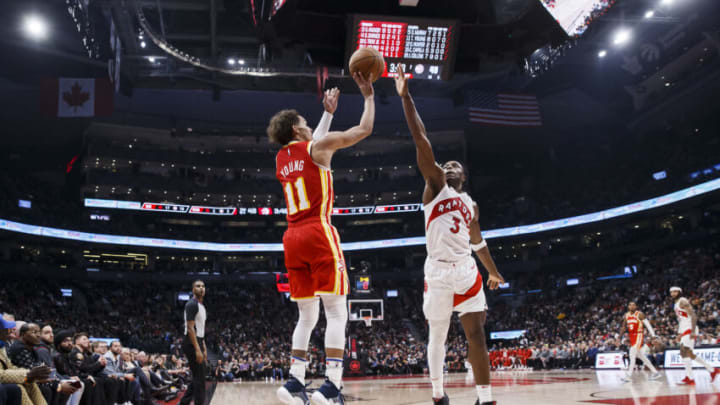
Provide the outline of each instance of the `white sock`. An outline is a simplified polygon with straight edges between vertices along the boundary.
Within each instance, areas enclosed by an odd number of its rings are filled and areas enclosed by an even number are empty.
[[[341,388],[343,368],[343,360],[338,358],[332,358],[328,357],[326,361],[326,377],[339,389]]]
[[[305,384],[305,376],[307,361],[298,357],[292,356],[291,359],[290,375],[296,378],[300,383]]]
[[[476,385],[477,395],[478,395],[479,403],[482,404],[485,402],[489,402],[492,401],[491,385]]]
[[[697,357],[693,360],[704,366],[711,374],[714,370],[714,368],[703,359],[699,356],[696,356]]]
[[[690,379],[693,379],[692,363],[692,359],[688,357],[682,359],[685,365],[686,376]]]

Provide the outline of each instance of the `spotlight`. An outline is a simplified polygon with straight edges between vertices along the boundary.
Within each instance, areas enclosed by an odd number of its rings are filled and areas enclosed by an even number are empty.
[[[36,15],[30,15],[26,16],[23,22],[23,28],[27,35],[33,39],[38,40],[46,39],[47,35],[48,27],[46,21],[40,17]]]
[[[607,51],[605,50],[601,50],[600,52],[599,50],[598,56],[599,58],[603,58],[607,55]]]
[[[236,61],[234,58],[229,58],[227,62],[230,66],[235,65]]]
[[[151,56],[149,56],[148,59],[150,63],[155,63],[156,60],[155,57]]]
[[[674,0],[662,0],[661,3],[663,5],[670,5],[672,4]]]
[[[141,48],[145,48],[146,47],[146,43],[145,41],[141,41],[140,44]]]
[[[620,45],[624,44],[629,41],[631,34],[630,30],[624,29],[620,29],[620,30],[616,32],[613,42],[616,45]]]
[[[241,59],[239,61],[238,59],[238,63],[241,65],[244,65],[245,63],[245,61]]]
[[[644,16],[647,19],[649,19],[653,17],[654,15],[654,11],[652,10],[650,10],[646,12]]]

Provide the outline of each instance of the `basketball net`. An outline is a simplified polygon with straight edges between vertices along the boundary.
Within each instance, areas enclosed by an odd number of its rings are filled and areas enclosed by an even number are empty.
[[[371,327],[372,321],[372,317],[370,316],[364,316],[362,317],[366,327]]]

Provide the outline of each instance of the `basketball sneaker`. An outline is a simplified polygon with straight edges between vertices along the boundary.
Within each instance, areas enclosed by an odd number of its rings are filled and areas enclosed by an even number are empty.
[[[711,381],[715,381],[715,379],[719,374],[720,376],[720,368],[714,368],[714,370],[710,373]]]
[[[341,392],[341,389],[338,389],[327,377],[325,383],[316,391],[312,394],[311,401],[312,405],[345,405],[344,397]]]
[[[686,376],[686,377],[677,384],[681,385],[695,385],[695,381]]]
[[[479,399],[478,401],[477,399],[475,405],[497,405],[497,401],[491,401],[487,402],[479,403]]]
[[[433,397],[433,404],[436,405],[449,405],[449,398],[445,392],[443,398],[439,399],[434,399]]]
[[[294,377],[290,376],[287,382],[282,387],[277,390],[277,396],[280,401],[287,405],[309,405],[310,403],[306,391],[306,386]]]

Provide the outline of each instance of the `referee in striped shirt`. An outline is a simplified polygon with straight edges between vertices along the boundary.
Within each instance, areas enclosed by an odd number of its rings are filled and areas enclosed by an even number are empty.
[[[205,389],[207,350],[205,343],[205,325],[207,317],[205,306],[203,304],[205,293],[205,286],[204,282],[200,280],[193,281],[193,297],[187,302],[184,312],[184,337],[182,346],[183,352],[188,359],[190,368],[192,373],[192,381],[179,404],[182,405],[188,405],[193,399],[195,405],[204,405],[206,396]]]

